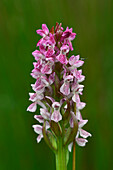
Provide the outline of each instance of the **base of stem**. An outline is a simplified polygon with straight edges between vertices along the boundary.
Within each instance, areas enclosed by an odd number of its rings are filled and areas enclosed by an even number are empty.
[[[58,149],[56,155],[56,170],[67,170],[66,159],[66,149],[68,148],[64,148],[62,141],[62,138],[58,140]]]

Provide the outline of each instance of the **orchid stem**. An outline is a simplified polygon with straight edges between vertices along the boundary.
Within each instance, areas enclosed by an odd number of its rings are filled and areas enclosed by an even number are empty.
[[[56,155],[56,170],[67,170],[66,159],[66,151],[64,147],[63,148],[62,140],[61,136],[58,141],[58,149]]]
[[[73,142],[73,170],[76,170],[76,148],[75,139]]]
[[[76,166],[75,168],[76,164],[76,144],[74,139],[73,144],[73,170],[76,170]],[[74,105],[74,112],[76,116],[76,102]]]

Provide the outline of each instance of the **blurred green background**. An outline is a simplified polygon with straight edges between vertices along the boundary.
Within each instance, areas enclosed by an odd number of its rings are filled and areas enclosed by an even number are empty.
[[[36,48],[36,44],[40,37],[36,33],[36,29],[41,28],[41,24],[46,23],[50,29],[56,22],[62,22],[65,29],[67,26],[72,27],[77,36],[73,42],[74,50],[73,54],[80,54],[82,58],[86,58],[83,68],[83,72],[86,76],[84,94],[81,99],[87,103],[87,107],[82,112],[83,118],[88,118],[89,122],[84,128],[93,134],[85,148],[77,147],[77,170],[109,170],[113,169],[113,125],[112,121],[113,117],[113,40],[113,0],[1,0],[0,3],[0,170],[55,170],[55,161],[54,156],[43,140],[40,144],[36,144],[36,135],[31,126],[37,122],[33,119],[33,114],[25,111],[30,102],[28,100],[28,94],[31,90],[30,84],[36,81],[29,75],[33,67],[32,63],[34,60],[31,54]],[[68,168],[70,170],[72,169],[72,154],[71,152]]]

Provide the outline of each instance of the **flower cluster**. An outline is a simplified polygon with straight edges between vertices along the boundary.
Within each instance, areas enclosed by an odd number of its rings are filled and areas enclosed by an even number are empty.
[[[31,76],[36,79],[35,84],[31,84],[34,93],[29,93],[30,96],[29,100],[33,102],[27,109],[27,111],[34,112],[36,111],[38,105],[40,105],[40,114],[33,116],[40,123],[33,125],[34,131],[38,134],[37,141],[39,143],[43,137],[48,144],[48,140],[50,145],[54,148],[58,146],[52,143],[54,137],[54,141],[56,141],[57,136],[61,135],[64,139],[64,146],[68,146],[70,152],[72,147],[72,142],[74,138],[78,145],[83,146],[88,142],[86,138],[92,135],[81,128],[86,124],[88,120],[83,120],[80,111],[84,108],[86,104],[80,101],[80,96],[82,93],[84,85],[79,84],[86,78],[82,73],[82,69],[77,69],[84,64],[84,60],[80,60],[80,55],[74,56],[73,54],[69,59],[68,55],[70,50],[73,51],[72,41],[77,34],[72,32],[72,28],[67,27],[64,32],[61,24],[56,23],[56,28],[52,27],[50,31],[45,24],[42,24],[42,29],[36,30],[37,34],[41,35],[43,37],[37,42],[37,47],[39,47],[39,50],[35,50],[32,54],[37,62],[33,62],[34,68],[32,71]]]

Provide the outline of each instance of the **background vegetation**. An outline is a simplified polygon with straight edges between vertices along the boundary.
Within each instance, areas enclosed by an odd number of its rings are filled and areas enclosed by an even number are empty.
[[[65,29],[67,26],[72,27],[77,36],[73,43],[74,47],[74,54],[80,54],[82,58],[86,58],[83,68],[83,72],[86,76],[84,94],[81,99],[87,103],[87,107],[82,112],[83,117],[89,119],[89,123],[84,127],[93,134],[93,137],[89,139],[89,142],[85,148],[77,147],[77,170],[108,170],[112,169],[113,133],[113,73],[113,1],[111,0],[1,0],[0,3],[0,170],[55,170],[55,164],[54,155],[43,141],[39,144],[36,143],[36,136],[31,126],[37,122],[33,119],[33,114],[25,111],[30,102],[28,100],[28,94],[31,90],[30,84],[35,82],[30,76],[30,72],[33,67],[32,63],[34,60],[31,54],[31,52],[37,48],[35,46],[40,37],[36,33],[36,29],[41,28],[41,24],[46,23],[50,29],[56,22],[62,22]],[[72,164],[72,152],[70,155],[70,162],[67,169],[71,170]]]

